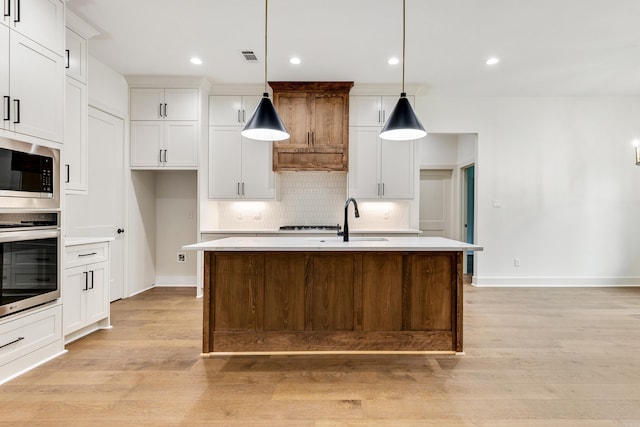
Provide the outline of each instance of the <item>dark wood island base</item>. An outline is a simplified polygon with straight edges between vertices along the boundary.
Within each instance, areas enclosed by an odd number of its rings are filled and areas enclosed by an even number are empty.
[[[463,352],[462,319],[463,312],[462,251],[413,251],[285,252],[248,252],[204,251],[204,305],[203,353],[234,352],[403,352]]]

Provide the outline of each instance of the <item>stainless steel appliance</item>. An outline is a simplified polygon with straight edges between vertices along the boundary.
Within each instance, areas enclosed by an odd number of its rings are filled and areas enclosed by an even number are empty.
[[[15,212],[9,213],[1,212],[0,220],[0,317],[55,300],[60,297],[60,241],[59,212]]]
[[[0,138],[0,209],[58,209],[60,205],[59,155],[59,150],[52,148],[4,138]]]

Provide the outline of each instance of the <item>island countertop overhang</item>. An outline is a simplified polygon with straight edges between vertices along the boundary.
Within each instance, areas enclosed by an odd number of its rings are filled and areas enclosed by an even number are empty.
[[[201,251],[244,252],[253,251],[257,252],[266,251],[272,252],[309,251],[326,252],[399,251],[421,252],[426,251],[483,251],[482,246],[439,237],[415,237],[411,236],[399,237],[353,237],[347,242],[343,242],[342,237],[334,236],[320,237],[298,236],[286,237],[280,236],[278,237],[231,237],[182,246],[182,250]]]

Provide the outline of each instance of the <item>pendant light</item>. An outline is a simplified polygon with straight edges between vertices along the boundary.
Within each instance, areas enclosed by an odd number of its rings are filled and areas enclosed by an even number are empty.
[[[383,139],[392,140],[412,140],[421,138],[427,135],[427,133],[414,112],[406,96],[405,87],[405,43],[406,0],[403,0],[403,11],[402,68],[402,91],[398,102],[392,111],[379,136]]]
[[[265,33],[264,84],[264,90],[263,97],[257,107],[252,116],[246,124],[241,134],[242,136],[250,139],[268,141],[279,141],[289,138],[290,136],[278,115],[269,97],[267,90],[267,40],[268,6],[268,0],[265,0]]]

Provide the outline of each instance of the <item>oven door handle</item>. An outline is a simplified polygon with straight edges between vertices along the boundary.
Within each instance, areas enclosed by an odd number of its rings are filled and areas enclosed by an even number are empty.
[[[0,232],[0,243],[3,243],[19,241],[26,241],[30,240],[52,238],[56,238],[60,236],[60,229],[57,228],[53,229],[47,229],[16,231],[6,231]]]

